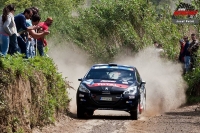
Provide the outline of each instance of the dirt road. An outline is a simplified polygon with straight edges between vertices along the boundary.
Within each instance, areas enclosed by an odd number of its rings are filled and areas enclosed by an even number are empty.
[[[120,64],[127,64],[138,67],[143,79],[147,82],[146,86],[147,90],[147,106],[148,112],[144,115],[140,117],[138,121],[133,121],[129,119],[129,114],[121,112],[109,112],[105,111],[100,113],[95,111],[95,115],[91,118],[83,120],[78,120],[75,114],[70,113],[69,116],[64,116],[57,122],[53,125],[45,127],[40,130],[34,128],[33,133],[162,133],[166,133],[170,132],[175,133],[183,132],[188,133],[195,133],[200,132],[200,111],[195,111],[196,106],[188,106],[173,110],[172,109],[178,107],[184,103],[186,98],[185,93],[187,86],[182,76],[182,68],[181,64],[173,63],[165,60],[161,60],[159,56],[155,56],[155,48],[150,48],[140,52],[137,56],[125,55],[123,53],[117,57],[113,62]],[[59,71],[63,73],[63,75],[67,76],[72,86],[77,90],[79,83],[77,79],[83,77],[90,67],[86,61],[89,57],[76,47],[69,45],[71,44],[65,45],[66,47],[56,47],[52,49],[52,53],[49,54],[54,60],[58,65]],[[76,90],[69,93],[70,98],[72,98],[70,110],[76,108]],[[159,114],[160,112],[168,112],[166,113]]]
[[[69,113],[69,118],[68,116],[64,116],[59,119],[59,121],[55,123],[55,125],[48,126],[41,129],[35,129],[34,128],[33,133],[199,133],[200,131],[200,110],[195,110],[197,106],[198,105],[195,105],[191,106],[187,106],[174,110],[159,115],[153,116],[144,115],[140,117],[138,121],[133,121],[129,119],[129,114],[122,113],[118,112],[117,113],[113,112],[112,114],[106,113],[106,115],[100,115],[97,113],[91,118],[90,118],[83,120],[79,120],[77,119],[75,114],[73,114]]]

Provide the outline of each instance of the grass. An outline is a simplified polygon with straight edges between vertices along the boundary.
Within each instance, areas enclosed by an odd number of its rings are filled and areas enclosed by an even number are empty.
[[[69,100],[66,88],[70,88],[70,87],[66,80],[62,76],[61,74],[57,72],[57,67],[51,58],[45,57],[37,57],[30,59],[24,59],[21,54],[16,54],[13,56],[8,55],[5,57],[0,57],[0,71],[1,75],[0,80],[0,84],[2,88],[0,90],[0,105],[2,117],[10,124],[11,128],[7,127],[8,130],[13,127],[18,126],[18,132],[21,132],[20,127],[21,125],[17,122],[23,123],[15,116],[11,123],[9,117],[12,117],[14,114],[7,112],[10,110],[8,105],[10,105],[7,92],[12,92],[12,90],[5,91],[12,88],[9,86],[15,87],[17,81],[22,80],[25,84],[27,81],[30,83],[31,91],[31,107],[30,112],[27,111],[27,109],[24,110],[26,113],[30,113],[30,120],[30,124],[32,128],[36,126],[41,126],[49,123],[53,123],[56,119],[56,115],[60,112],[66,112],[68,106]],[[21,89],[26,89],[25,87]],[[2,115],[6,113],[7,115]],[[20,110],[16,110],[16,112],[18,111]]]

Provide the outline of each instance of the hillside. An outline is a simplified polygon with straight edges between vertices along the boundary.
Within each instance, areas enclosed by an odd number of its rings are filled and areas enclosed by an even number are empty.
[[[69,84],[63,78],[61,74],[57,72],[57,68],[52,59],[44,57],[45,58],[37,57],[33,59],[25,60],[19,55],[12,56],[12,57],[8,55],[7,57],[0,57],[0,64],[1,68],[0,71],[1,75],[0,80],[0,126],[0,132],[4,132],[8,133],[15,132],[20,133],[22,132],[31,133],[33,128],[37,126],[41,126],[55,122],[57,116],[61,113],[65,113],[68,107],[69,99],[67,93],[67,88],[70,88]]]

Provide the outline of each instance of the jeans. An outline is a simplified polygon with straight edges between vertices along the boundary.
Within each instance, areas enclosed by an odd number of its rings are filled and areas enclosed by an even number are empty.
[[[16,34],[14,34],[9,37],[10,39],[9,48],[9,52],[8,53],[12,55],[15,53],[20,52],[21,52],[19,46],[18,45],[17,38]]]
[[[21,50],[21,53],[26,55],[26,46],[27,46],[25,41],[24,40],[21,36],[17,36],[17,38],[18,44]]]
[[[7,35],[0,34],[0,48],[1,54],[5,56],[8,52],[9,46],[9,36]]]
[[[33,38],[32,37],[32,41],[27,41],[26,44],[26,57],[29,58],[33,58],[35,55],[35,45],[34,47],[35,43],[35,42]]]
[[[43,46],[44,48],[43,42],[39,40],[37,40],[37,48],[40,55],[40,56],[44,56],[44,51]]]
[[[30,43],[32,42],[28,41],[26,43],[26,56],[28,59],[31,55],[30,54]]]
[[[185,66],[185,70],[187,73],[190,69],[190,63],[191,57],[190,56],[185,56],[184,58]]]

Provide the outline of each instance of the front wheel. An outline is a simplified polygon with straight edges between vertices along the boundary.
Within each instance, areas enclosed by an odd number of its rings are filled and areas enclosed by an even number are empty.
[[[80,105],[77,105],[77,118],[84,118],[85,114],[85,112],[84,108],[80,107]]]
[[[90,116],[93,116],[94,112],[94,110],[87,110],[87,114]]]
[[[137,106],[134,110],[130,111],[130,116],[132,120],[138,120],[139,112],[139,107]]]

